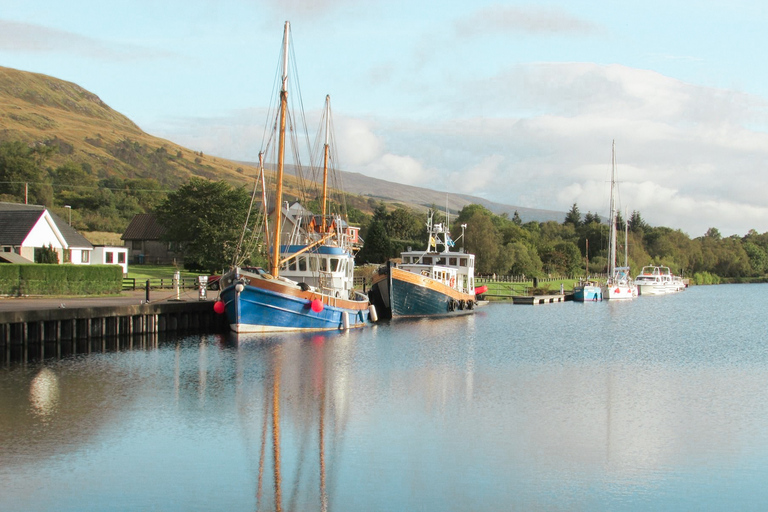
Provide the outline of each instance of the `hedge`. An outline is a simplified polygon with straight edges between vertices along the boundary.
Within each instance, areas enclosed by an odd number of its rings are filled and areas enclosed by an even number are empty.
[[[73,265],[41,264],[0,264],[0,295],[20,296],[25,295],[94,295],[119,294],[122,288],[122,267],[115,265]]]

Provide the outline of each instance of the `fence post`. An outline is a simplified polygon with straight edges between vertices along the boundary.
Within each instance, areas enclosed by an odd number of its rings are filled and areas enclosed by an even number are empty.
[[[146,302],[147,303],[151,302],[150,301],[150,281],[148,278],[146,281],[145,293],[146,297],[145,296]]]

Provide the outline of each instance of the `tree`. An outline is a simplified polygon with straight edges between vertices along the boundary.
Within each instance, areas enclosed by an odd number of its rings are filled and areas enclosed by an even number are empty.
[[[44,182],[44,176],[41,169],[43,161],[54,149],[43,146],[32,148],[22,142],[16,141],[0,143],[0,195],[8,195],[11,200],[22,201],[28,196],[28,202],[52,206],[53,199],[51,186]]]
[[[365,241],[362,248],[356,256],[357,263],[385,263],[390,256],[391,242],[388,236],[383,222],[379,220],[373,220],[369,226],[365,236]]]
[[[465,233],[465,246],[467,251],[474,254],[476,258],[475,262],[476,272],[479,274],[490,274],[499,270],[496,266],[499,254],[501,237],[489,216],[477,210],[466,222],[467,226]]]
[[[633,211],[630,217],[629,224],[629,230],[633,232],[638,232],[647,230],[649,227],[642,218],[638,211]]]
[[[600,224],[601,220],[598,214],[592,214],[592,212],[588,212],[585,216],[584,220],[583,225],[587,226],[590,224],[595,223]]]
[[[563,224],[571,224],[575,227],[581,226],[581,215],[578,207],[575,202],[572,206],[571,210],[567,213]]]
[[[517,210],[515,210],[512,220],[512,222],[518,226],[520,226],[522,225],[522,221],[519,214]]]
[[[165,239],[185,245],[185,267],[192,270],[207,271],[212,273],[227,268],[233,261],[235,250],[243,230],[251,196],[242,188],[235,188],[223,181],[213,182],[193,177],[189,182],[170,194],[157,210],[158,221],[166,230]]]
[[[57,252],[50,243],[47,247],[45,246],[39,248],[35,248],[34,253],[34,259],[35,263],[48,264],[59,264],[59,258]]]

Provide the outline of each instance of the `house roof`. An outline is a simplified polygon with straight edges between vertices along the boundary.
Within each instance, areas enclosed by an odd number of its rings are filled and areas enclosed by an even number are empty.
[[[0,262],[4,262],[16,264],[25,264],[34,263],[34,262],[15,253],[11,252],[0,252]]]
[[[0,202],[0,245],[21,245],[40,218],[47,209],[45,206]],[[67,244],[68,248],[92,248],[93,246],[88,240],[52,211],[48,210],[48,212]]]
[[[160,240],[166,231],[157,221],[156,217],[152,214],[136,214],[121,237],[122,240]]]
[[[13,246],[20,246],[24,241],[43,213],[42,210],[4,210],[0,209],[0,245]]]

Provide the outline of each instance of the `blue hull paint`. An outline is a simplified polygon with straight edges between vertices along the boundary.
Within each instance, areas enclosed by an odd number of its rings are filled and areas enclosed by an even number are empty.
[[[602,301],[602,289],[598,286],[586,286],[579,288],[574,288],[573,301],[584,302]]]
[[[395,279],[388,275],[386,279],[379,282],[378,287],[370,291],[371,303],[375,306],[380,319],[400,317],[431,317],[464,315],[473,313],[475,305],[470,309],[466,304],[463,309],[458,305],[452,308],[448,305],[455,301],[449,296],[441,292],[412,283]],[[388,290],[378,289],[385,286]],[[385,298],[389,296],[389,302]]]
[[[368,321],[369,313],[368,309],[355,310],[325,305],[322,311],[314,312],[311,308],[311,303],[306,299],[247,285],[238,295],[233,285],[221,291],[220,298],[225,302],[225,314],[232,329],[236,332],[258,332],[335,330],[343,328],[343,313],[347,312],[350,328],[364,326]]]

